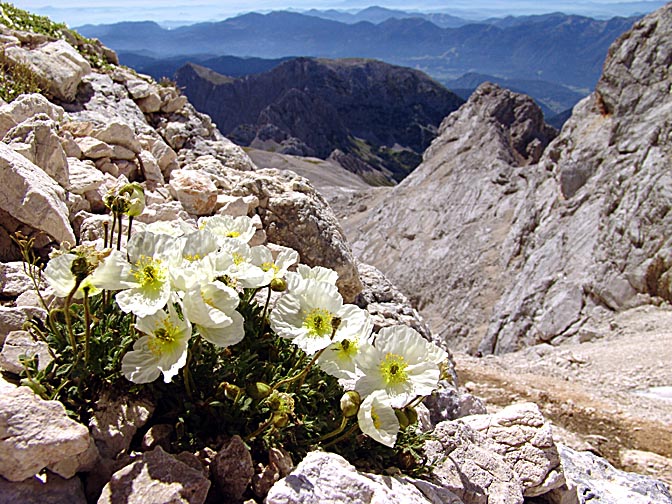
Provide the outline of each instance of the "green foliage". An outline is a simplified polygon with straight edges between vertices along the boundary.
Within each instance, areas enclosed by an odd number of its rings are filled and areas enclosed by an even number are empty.
[[[20,95],[26,93],[40,93],[41,89],[36,76],[29,67],[20,63],[12,65],[8,64],[3,52],[0,56],[0,97],[7,102],[10,102]]]

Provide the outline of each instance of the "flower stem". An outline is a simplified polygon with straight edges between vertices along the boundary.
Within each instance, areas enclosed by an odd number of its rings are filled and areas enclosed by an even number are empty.
[[[283,379],[272,387],[272,390],[276,390],[280,387],[288,384],[300,379],[301,381],[299,387],[303,384],[303,380],[315,363],[318,358],[323,354],[326,348],[324,348],[315,354],[315,355],[305,368],[299,373],[291,377]]]
[[[340,426],[333,431],[324,435],[318,439],[319,442],[324,441],[338,435],[339,434],[344,430],[347,424],[348,420],[344,415],[342,419]]]
[[[70,292],[66,298],[64,308],[64,314],[70,342],[75,360],[76,362],[78,359],[78,353],[77,344],[72,325],[70,310],[71,305],[74,295],[78,290],[82,280],[76,279],[75,284],[73,288]]]
[[[272,423],[273,419],[273,413],[271,413],[271,415],[268,420],[261,424],[258,429],[257,428],[254,432],[250,434],[245,437],[245,441],[249,441],[257,436],[267,428]]]
[[[355,423],[346,433],[340,436],[326,444],[321,447],[323,448],[327,448],[336,444],[350,437],[355,431],[355,430],[359,428],[359,424]]]
[[[260,333],[263,335],[265,331],[267,322],[266,319],[267,312],[270,301],[272,291],[270,285],[267,287],[268,291],[268,292],[267,296],[262,315],[261,324],[261,329]]]
[[[127,233],[127,244],[129,240],[130,242],[131,235],[131,231],[134,217],[133,216],[129,216],[128,228]]]
[[[90,288],[86,287],[83,289],[84,293],[84,302],[85,324],[85,365],[88,366],[90,351],[91,327],[91,318],[89,298],[89,289]]]
[[[121,241],[123,233],[123,229],[122,216],[120,213],[118,216],[118,223],[117,244],[117,250],[120,251],[121,249]]]

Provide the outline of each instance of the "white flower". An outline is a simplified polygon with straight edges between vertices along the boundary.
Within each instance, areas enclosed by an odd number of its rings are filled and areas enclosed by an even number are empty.
[[[132,265],[131,271],[132,279],[129,284],[131,288],[117,293],[116,301],[122,311],[127,313],[131,312],[140,317],[151,315],[165,307],[171,294],[170,270],[181,265],[181,258],[182,240],[168,235],[139,232],[132,237],[128,245],[128,252]]]
[[[376,337],[372,347],[363,349],[357,358],[357,364],[364,374],[356,383],[355,388],[362,396],[367,396],[377,390],[382,390],[389,396],[393,407],[402,408],[417,396],[429,395],[437,386],[440,375],[438,364],[433,361],[437,356],[430,352],[431,347],[427,343],[416,331],[409,327],[402,325],[382,328]]]
[[[171,303],[167,313],[163,310],[149,316],[138,318],[135,328],[145,334],[136,341],[132,351],[127,352],[122,359],[122,372],[127,379],[135,383],[148,383],[157,379],[163,373],[164,383],[170,383],[173,378],[186,363],[188,350],[188,342],[191,335],[191,325],[188,320],[180,318]]]
[[[130,270],[130,265],[126,260],[123,253],[115,250],[111,252],[98,263],[98,258],[93,255],[89,256],[70,253],[61,254],[50,260],[43,274],[58,297],[67,297],[75,286],[76,280],[73,270],[73,262],[78,259],[81,261],[85,260],[83,267],[92,271],[82,280],[74,298],[78,299],[83,297],[85,289],[88,289],[88,296],[99,294],[103,289],[116,290],[128,287],[127,281]]]
[[[198,224],[199,229],[204,229],[212,233],[217,236],[220,243],[224,242],[231,239],[235,239],[244,243],[248,243],[252,238],[256,231],[251,218],[244,216],[235,217],[228,215],[218,215],[210,217],[203,217],[199,219]]]
[[[396,441],[400,426],[394,410],[390,404],[388,396],[383,391],[376,391],[365,398],[361,404],[357,417],[359,426],[362,432],[375,440],[388,447],[393,447]]]
[[[270,316],[270,323],[272,328],[279,336],[289,339],[308,354],[312,354],[327,347],[332,343],[341,341],[345,339],[357,339],[367,323],[367,313],[354,305],[344,305],[336,286],[327,283],[314,280],[307,280],[301,289],[284,295],[278,300]]]
[[[145,225],[144,230],[156,234],[166,234],[174,237],[178,237],[189,234],[197,230],[196,229],[183,220],[177,219],[178,220],[164,221],[156,221]]]
[[[243,339],[244,335],[243,318],[236,310],[240,299],[237,292],[219,281],[194,286],[184,294],[184,314],[192,323],[196,325],[199,332],[206,340],[219,347],[226,347],[237,343]]]
[[[251,248],[251,263],[259,267],[265,273],[263,281],[263,285],[269,285],[274,278],[284,278],[289,267],[298,262],[299,258],[298,252],[290,248],[278,246],[280,250],[275,260],[270,249],[264,245]]]
[[[293,291],[300,287],[304,280],[307,280],[311,279],[329,283],[335,285],[338,279],[338,273],[331,269],[319,266],[311,267],[300,263],[297,267],[296,272],[289,272],[286,276],[289,291]]]
[[[317,363],[323,371],[337,378],[347,380],[354,380],[359,377],[361,373],[358,369],[356,363],[357,356],[364,348],[372,346],[372,340],[371,336],[372,324],[367,312],[363,312],[365,315],[365,322],[361,328],[361,332],[353,337],[345,339],[335,342],[328,346],[322,355],[318,358]]]
[[[211,264],[216,278],[224,277],[234,281],[244,288],[254,288],[263,287],[267,276],[263,269],[252,263],[252,254],[251,249],[247,244],[237,240],[228,240],[222,243],[219,251],[211,256]]]
[[[218,249],[217,241],[214,235],[207,231],[199,230],[180,238],[183,242],[182,251],[182,260],[179,266],[170,269],[171,279],[173,287],[181,291],[189,290],[192,286],[203,283],[207,283],[214,279],[214,274],[211,261],[209,260],[209,256],[216,253]]]

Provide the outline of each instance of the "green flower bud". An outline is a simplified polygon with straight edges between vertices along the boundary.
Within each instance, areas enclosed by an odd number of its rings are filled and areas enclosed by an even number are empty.
[[[361,398],[359,393],[355,391],[347,391],[341,398],[340,403],[340,407],[344,417],[349,418],[355,417],[358,413],[361,402]]]
[[[287,426],[289,422],[289,415],[284,412],[274,412],[272,419],[272,423],[274,427],[278,428],[282,428]]]
[[[410,425],[415,425],[418,421],[418,414],[416,409],[412,407],[409,406],[404,409],[404,411],[407,416]]]
[[[280,278],[275,278],[271,280],[270,285],[271,290],[275,292],[284,292],[287,288],[287,283],[284,279]]]
[[[246,386],[246,391],[249,396],[256,400],[259,400],[267,397],[272,393],[272,388],[268,385],[262,382],[257,382]]]
[[[223,382],[218,385],[216,396],[219,397],[225,397],[230,400],[234,400],[242,394],[242,389],[235,385],[231,384],[227,382]]]
[[[410,424],[410,421],[407,415],[404,410],[400,410],[396,409],[394,411],[397,418],[399,422],[400,427],[402,430],[407,428]]]
[[[128,203],[128,207],[124,213],[131,217],[137,217],[145,210],[145,201],[144,190],[140,184],[136,183],[129,183],[122,187],[119,192],[120,197],[123,197]]]

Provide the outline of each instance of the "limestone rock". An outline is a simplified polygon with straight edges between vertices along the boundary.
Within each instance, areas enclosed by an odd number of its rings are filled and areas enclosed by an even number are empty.
[[[139,153],[141,149],[140,143],[136,137],[134,130],[127,124],[118,120],[113,121],[91,131],[90,136],[99,140],[109,145],[114,145],[121,146],[135,153]]]
[[[115,473],[109,483],[105,486],[97,504],[156,504],[177,503],[201,504],[205,502],[210,486],[210,482],[201,472],[178,460],[158,447],[153,450],[145,453],[137,460]]]
[[[420,309],[439,339],[448,342],[451,348],[473,349],[484,334],[495,302],[502,293],[508,275],[505,263],[500,257],[503,242],[514,218],[514,211],[528,183],[530,164],[537,160],[539,153],[531,145],[545,146],[552,138],[555,131],[544,124],[542,112],[529,97],[516,94],[485,82],[474,92],[468,102],[442,122],[438,136],[424,154],[423,163],[398,185],[388,192],[347,230],[353,241],[353,250],[359,259],[380,269],[392,282],[403,287],[405,292]]]
[[[149,419],[154,410],[154,406],[148,399],[129,397],[113,397],[110,392],[104,392],[98,401],[89,424],[91,432],[102,457],[114,458],[121,453],[126,451],[130,445],[133,436]]]
[[[37,114],[8,131],[3,140],[14,150],[39,167],[63,187],[67,187],[69,177],[66,156],[57,133],[57,124],[45,114]]]
[[[524,497],[534,497],[545,493],[564,484],[558,451],[553,440],[550,423],[546,422],[537,406],[532,403],[522,403],[510,406],[493,415],[478,415],[465,417],[461,421],[473,429],[482,433],[496,444],[496,450],[511,466],[522,485]]]
[[[12,331],[16,331],[22,329],[25,322],[32,318],[43,320],[46,318],[46,311],[40,307],[28,306],[12,307],[0,306],[0,347],[4,342],[7,334]]]
[[[447,421],[438,424],[433,433],[435,440],[428,441],[425,446],[425,451],[429,460],[436,464],[433,474],[435,479],[443,487],[454,493],[465,503],[484,504],[495,502],[503,504],[523,504],[523,488],[511,466],[494,448],[483,434],[474,430],[460,421]]]
[[[75,244],[75,238],[69,222],[69,212],[64,202],[65,196],[63,189],[52,179],[36,166],[3,144],[0,144],[0,175],[3,181],[0,187],[0,208],[19,221],[31,226],[35,229],[43,231],[59,242],[67,241]]]
[[[239,436],[233,436],[216,455],[211,464],[211,471],[213,479],[220,493],[225,500],[233,502],[239,502],[251,481],[254,474],[253,461],[250,452],[242,440]]]
[[[472,415],[481,415],[487,413],[486,407],[480,399],[465,391],[456,389],[453,385],[441,381],[438,388],[422,402],[429,410],[431,424],[435,425],[443,421],[456,419]],[[456,376],[454,381],[457,381]]]
[[[41,86],[56,98],[71,103],[75,98],[78,86],[85,75],[91,72],[91,68],[89,64],[73,47],[63,40],[50,41],[38,48],[25,48],[17,46],[7,47],[4,52],[4,58],[14,63],[21,63],[27,66],[36,76]]]
[[[11,297],[16,296],[26,291],[34,289],[33,282],[26,272],[22,261],[15,261],[0,263],[0,294],[6,297]]]
[[[37,357],[40,370],[44,369],[53,359],[48,349],[48,345],[44,342],[40,340],[35,340],[29,332],[22,330],[16,330],[7,334],[4,344],[0,352],[0,369],[19,375],[25,369],[21,363],[20,357],[24,357],[29,359]]]
[[[72,420],[68,417],[62,404],[56,401],[46,401],[38,397],[28,387],[18,387],[13,389],[5,390],[0,396],[0,476],[12,481],[21,481],[34,475],[45,467],[86,451],[89,445],[89,433],[86,427]]]
[[[213,215],[217,201],[217,188],[207,174],[191,170],[176,170],[171,173],[170,187],[176,197],[188,213],[198,216]]]
[[[90,191],[94,191],[102,185],[105,179],[104,174],[97,168],[93,162],[89,160],[81,161],[75,158],[68,158],[69,174],[69,180],[68,189],[73,193],[79,195],[83,195]]]
[[[549,504],[587,504],[591,503],[610,504],[621,504],[626,502],[630,504],[667,504],[672,503],[672,497],[667,487],[659,481],[638,474],[621,471],[616,469],[603,459],[589,452],[578,452],[562,445],[558,446],[567,485],[562,488],[555,489],[545,496]]]
[[[42,94],[25,94],[19,96],[13,101],[0,107],[0,136],[4,137],[9,130],[28,119],[38,114],[45,114],[58,124],[63,119],[64,113],[63,108],[50,102]]]
[[[87,158],[97,160],[95,159],[109,158],[114,157],[114,152],[111,146],[104,142],[96,138],[90,137],[83,137],[81,138],[77,138],[75,141],[82,152],[82,155]]]
[[[84,452],[63,460],[57,462],[48,466],[48,470],[64,478],[73,478],[78,472],[89,472],[96,466],[100,458],[100,454],[94,440],[90,436],[88,448]]]
[[[360,473],[342,457],[333,453],[311,452],[306,457],[289,476],[281,480],[271,488],[265,500],[266,504],[320,504],[330,502],[350,502],[354,503],[377,502],[385,502],[389,504],[427,504],[431,503],[462,504],[461,500],[448,490],[440,488],[425,481],[415,486],[412,480],[398,477],[384,476]],[[434,499],[426,497],[433,494]]]
[[[4,504],[20,503],[25,504],[87,504],[81,480],[79,478],[65,479],[53,474],[47,474],[45,480],[35,477],[19,482],[8,482],[0,477],[0,502]]]

